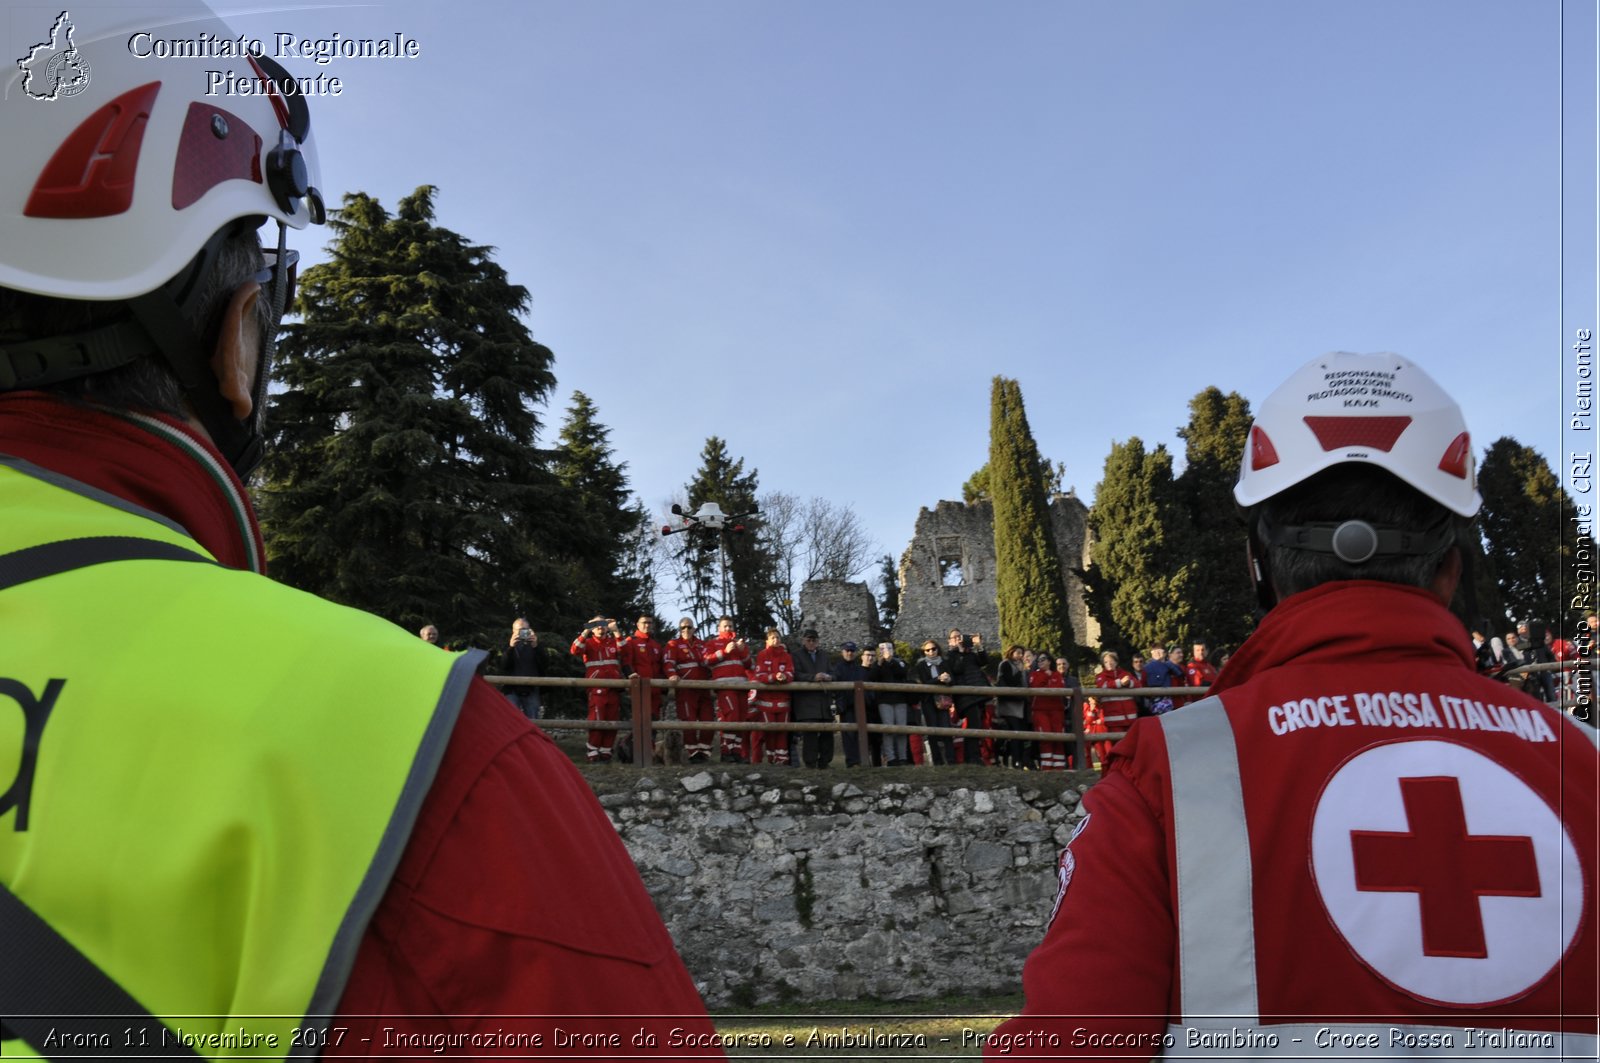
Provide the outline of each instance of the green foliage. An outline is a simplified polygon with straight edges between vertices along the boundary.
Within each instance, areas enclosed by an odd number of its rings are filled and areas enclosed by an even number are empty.
[[[1512,619],[1558,625],[1570,633],[1583,612],[1563,592],[1564,583],[1575,570],[1575,559],[1585,553],[1593,570],[1594,541],[1576,536],[1577,514],[1573,501],[1541,454],[1504,436],[1489,446],[1479,472],[1479,486],[1483,499],[1480,522],[1491,572],[1498,577],[1504,605]]]
[[[1177,432],[1186,443],[1186,468],[1177,481],[1177,492],[1187,513],[1187,551],[1183,559],[1191,568],[1190,584],[1199,588],[1203,574],[1203,589],[1190,604],[1186,627],[1190,638],[1206,638],[1214,646],[1238,646],[1253,628],[1256,597],[1247,566],[1244,529],[1238,518],[1232,492],[1239,471],[1252,417],[1248,402],[1239,394],[1208,387],[1190,400],[1188,425]]]
[[[1126,655],[1128,648],[1143,649],[1159,639],[1165,642],[1190,636],[1191,597],[1197,592],[1184,529],[1188,518],[1174,485],[1171,456],[1162,445],[1147,454],[1140,438],[1112,446],[1088,520],[1096,539],[1093,564],[1086,581],[1090,588],[1090,604],[1102,626],[1104,646]]]
[[[550,466],[567,494],[567,503],[576,509],[576,531],[570,556],[586,579],[585,585],[575,590],[577,611],[631,618],[653,613],[653,573],[650,554],[641,549],[640,539],[653,533],[653,521],[643,504],[630,498],[625,463],[617,464],[609,440],[609,430],[598,421],[596,405],[580,390],[573,395]]]
[[[1049,513],[1045,471],[1027,420],[1019,383],[997,375],[992,384],[990,446],[987,479],[994,510],[997,599],[1001,645],[1013,642],[1034,646],[1071,646],[1074,641],[1066,602],[1065,585]]]
[[[760,516],[742,519],[744,532],[693,530],[681,534],[673,549],[680,576],[690,592],[694,616],[704,623],[725,612],[733,616],[741,633],[751,634],[774,624],[770,603],[780,589],[775,560],[769,547],[762,541]],[[707,501],[716,502],[727,515],[750,513],[757,508],[758,472],[745,472],[743,459],[733,459],[722,439],[709,436],[701,454],[701,466],[686,488],[687,510],[691,512]],[[726,549],[727,569],[724,573],[721,551]]]
[[[500,641],[500,632],[519,611],[541,629],[569,630],[577,623],[566,596],[582,583],[570,550],[575,522],[571,506],[535,446],[538,407],[554,385],[552,352],[532,339],[520,316],[530,304],[527,290],[511,283],[491,252],[434,223],[433,188],[425,185],[401,200],[394,216],[367,194],[350,194],[332,218],[331,260],[305,271],[295,308],[302,320],[288,326],[278,348],[281,391],[271,399],[268,418],[273,444],[258,495],[273,574],[286,582],[412,627],[435,622],[450,638]]]
[[[963,502],[970,506],[982,501],[991,499],[989,480],[989,463],[985,462],[962,486]],[[1051,462],[1041,457],[1039,464],[1047,498],[1062,492],[1065,474],[1065,462]]]
[[[891,555],[885,554],[880,561],[879,579],[882,591],[882,595],[878,602],[880,623],[885,630],[892,630],[898,615],[901,593],[897,568]]]

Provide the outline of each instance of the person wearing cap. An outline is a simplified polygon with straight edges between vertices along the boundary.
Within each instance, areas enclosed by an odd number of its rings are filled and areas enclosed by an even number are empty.
[[[668,641],[663,651],[664,664],[670,684],[680,680],[701,681],[710,679],[711,673],[704,660],[705,643],[697,637],[695,621],[685,616],[678,622],[678,637]],[[707,722],[713,719],[711,691],[698,688],[677,688],[674,693],[677,716],[680,721]],[[685,732],[685,752],[691,764],[710,761],[712,753],[711,738],[713,732],[706,730],[690,730]]]
[[[814,629],[807,629],[802,632],[801,647],[793,654],[794,678],[792,698],[793,719],[797,722],[819,723],[832,720],[832,696],[826,691],[805,689],[805,684],[833,682],[825,652],[820,649],[818,632]],[[806,731],[799,736],[800,763],[809,768],[825,768],[832,762],[835,736],[829,731]]]
[[[1246,1056],[1327,1053],[1338,1058],[1596,1056],[1596,750],[1594,734],[1553,709],[1476,673],[1467,630],[1449,609],[1480,503],[1468,426],[1455,402],[1415,364],[1394,355],[1332,355],[1314,360],[1262,403],[1250,431],[1234,495],[1245,519],[1248,557],[1265,616],[1203,699],[1169,715],[1140,721],[1112,753],[1106,777],[1082,799],[1086,814],[1061,858],[1055,916],[1024,969],[1025,1010],[994,1037],[1060,1039],[1041,1054]],[[1105,949],[1106,913],[1116,912],[1117,948]]]
[[[630,1037],[644,1026],[665,1052],[673,1027],[710,1035],[702,1004],[616,832],[567,756],[474,672],[485,653],[448,654],[390,622],[269,581],[254,511],[243,483],[264,449],[260,417],[280,315],[292,300],[290,232],[324,221],[308,103],[270,57],[131,55],[130,35],[231,42],[239,36],[195,0],[46,9],[8,8],[1,52],[15,58],[0,104],[0,632],[6,651],[0,682],[0,1056],[161,1054],[370,1052],[411,1038],[554,1034],[553,1015],[590,1016],[563,1028]],[[118,635],[102,652],[83,655],[76,633],[87,610]],[[208,69],[259,91],[211,96]]]
[[[854,691],[837,691],[835,695],[835,713],[843,725],[842,744],[846,768],[859,767],[861,758],[859,738],[856,730],[857,712]],[[852,683],[866,681],[866,668],[858,658],[859,645],[854,640],[845,640],[840,647],[840,659],[830,668],[834,681]]]

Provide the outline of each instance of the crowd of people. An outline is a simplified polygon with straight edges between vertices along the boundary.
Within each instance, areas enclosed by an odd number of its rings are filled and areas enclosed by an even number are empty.
[[[1087,690],[1066,657],[1013,644],[1002,654],[990,654],[981,635],[951,628],[944,646],[925,638],[916,659],[905,661],[890,640],[867,646],[845,639],[831,652],[821,647],[817,630],[807,628],[792,646],[777,629],[768,629],[759,650],[736,633],[733,619],[720,617],[715,634],[703,639],[693,618],[679,620],[676,637],[663,642],[654,638],[655,618],[641,615],[626,637],[615,619],[596,615],[568,647],[589,680],[656,680],[643,688],[650,719],[662,719],[663,693],[670,690],[676,719],[687,722],[857,723],[855,691],[807,689],[820,683],[917,684],[927,691],[867,690],[865,700],[866,722],[900,727],[1068,733],[1068,714],[1076,710],[1083,734],[1124,733],[1137,718],[1163,714],[1196,699],[1167,688],[1208,687],[1218,674],[1204,641],[1193,642],[1187,661],[1182,646],[1151,645],[1148,657],[1134,652],[1128,671],[1115,651],[1105,651]],[[1075,748],[1069,742],[871,732],[865,753],[854,726],[843,728],[838,744],[846,767],[981,764],[1029,770],[1067,770],[1079,766]],[[685,730],[684,751],[687,761],[826,767],[836,758],[833,730],[736,730],[707,728]],[[526,678],[559,675],[527,618],[517,617],[497,662],[500,677]],[[635,708],[616,685],[586,687],[587,719],[611,724],[626,718]],[[538,684],[504,683],[504,695],[529,720],[539,720],[544,709]],[[612,760],[618,731],[610,727],[589,731],[585,757],[596,764]],[[1094,742],[1085,768],[1102,765],[1113,743],[1109,738]],[[723,691],[678,684],[683,681],[740,683]],[[438,629],[430,624],[418,631],[422,639],[438,644]],[[1114,691],[1159,688],[1156,695],[1117,696]],[[939,688],[992,688],[990,692],[941,693]],[[1042,693],[1041,689],[1074,691],[1066,695]]]
[[[1592,678],[1600,653],[1600,616],[1590,612],[1574,640],[1561,637],[1555,629],[1540,624],[1521,621],[1501,636],[1486,637],[1482,627],[1471,631],[1476,667],[1480,673],[1499,679],[1548,703],[1557,703],[1585,690],[1592,696],[1594,689]],[[1567,662],[1586,662],[1587,668],[1569,668],[1524,672],[1518,670],[1529,665],[1546,665]]]

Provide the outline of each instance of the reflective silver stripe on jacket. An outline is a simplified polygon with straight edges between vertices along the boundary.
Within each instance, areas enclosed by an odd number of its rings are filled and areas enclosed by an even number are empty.
[[[1221,699],[1212,697],[1158,717],[1167,745],[1172,791],[1177,890],[1181,1025],[1169,1025],[1165,1056],[1347,1058],[1354,1055],[1381,1058],[1595,1059],[1600,1048],[1596,1035],[1496,1028],[1426,1026],[1397,1022],[1382,1024],[1260,1024],[1254,939],[1251,860],[1236,745]],[[1573,725],[1600,746],[1600,736],[1573,721]]]
[[[1172,788],[1178,898],[1179,969],[1182,995],[1180,1013],[1185,1020],[1232,1017],[1251,1020],[1259,1015],[1253,925],[1252,868],[1236,747],[1220,698],[1210,697],[1158,718],[1166,739]]]

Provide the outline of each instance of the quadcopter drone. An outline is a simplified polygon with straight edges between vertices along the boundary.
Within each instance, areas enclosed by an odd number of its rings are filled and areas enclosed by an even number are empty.
[[[663,536],[685,531],[701,529],[715,531],[728,530],[736,533],[745,531],[745,527],[737,522],[757,513],[755,508],[740,514],[725,514],[717,502],[706,501],[694,513],[686,513],[680,504],[672,504],[671,511],[677,519],[661,527]]]

